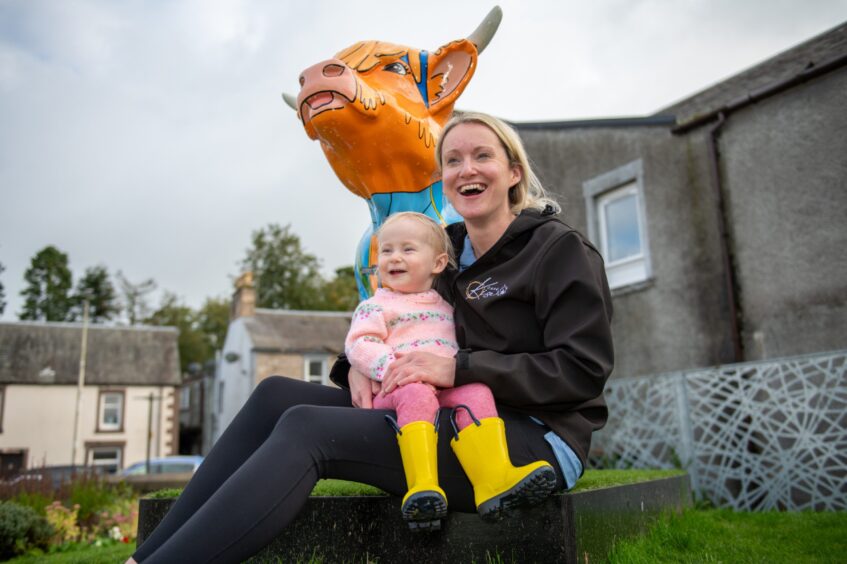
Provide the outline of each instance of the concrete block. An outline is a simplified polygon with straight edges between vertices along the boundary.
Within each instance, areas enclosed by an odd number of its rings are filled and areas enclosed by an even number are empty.
[[[267,547],[253,558],[251,562],[309,562],[313,556],[326,563],[472,563],[589,563],[603,561],[615,540],[643,533],[662,513],[679,512],[692,503],[688,475],[574,493],[557,494],[540,506],[519,512],[496,524],[485,523],[475,514],[452,513],[444,520],[441,531],[428,533],[411,533],[400,517],[398,498],[387,496],[357,497],[311,497],[301,514]],[[152,532],[174,501],[169,499],[146,499],[141,501],[138,537],[139,544]]]

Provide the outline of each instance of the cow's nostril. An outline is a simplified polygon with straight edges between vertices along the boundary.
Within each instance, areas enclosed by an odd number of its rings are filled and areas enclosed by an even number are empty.
[[[304,86],[305,82],[305,78],[302,74],[299,78],[299,83],[301,87]]]
[[[344,73],[345,67],[341,65],[337,64],[327,64],[323,69],[323,75],[327,77],[337,77]]]

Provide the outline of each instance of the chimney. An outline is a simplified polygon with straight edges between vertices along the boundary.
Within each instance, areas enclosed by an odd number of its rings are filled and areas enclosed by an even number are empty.
[[[253,282],[253,274],[250,270],[242,274],[235,282],[236,289],[233,295],[230,318],[231,321],[241,317],[249,317],[255,315],[255,310],[256,294]]]

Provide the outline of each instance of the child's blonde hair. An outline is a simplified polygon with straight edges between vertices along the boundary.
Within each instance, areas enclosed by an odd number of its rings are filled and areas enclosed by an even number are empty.
[[[428,242],[436,252],[436,254],[446,253],[448,258],[448,263],[453,269],[457,267],[453,246],[445,229],[431,218],[423,214],[416,212],[399,212],[390,215],[383,223],[377,231],[375,236],[379,239],[381,232],[389,225],[397,221],[404,219],[409,219],[417,222],[424,226],[428,229]]]

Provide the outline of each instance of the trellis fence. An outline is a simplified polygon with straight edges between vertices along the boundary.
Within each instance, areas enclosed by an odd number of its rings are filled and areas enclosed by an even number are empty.
[[[680,467],[688,469],[695,494],[717,505],[742,510],[847,510],[847,350],[835,352],[730,365],[655,376],[609,380],[605,393],[611,416],[606,427],[594,435],[591,458],[593,466],[623,468],[663,468]]]

